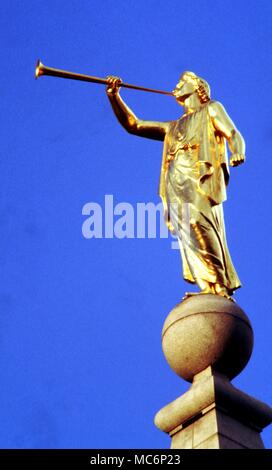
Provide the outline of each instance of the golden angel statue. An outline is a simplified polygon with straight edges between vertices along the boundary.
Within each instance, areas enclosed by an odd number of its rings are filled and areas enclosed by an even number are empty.
[[[143,120],[137,118],[120,96],[119,89],[122,82],[119,77],[108,76],[107,94],[115,114],[121,124],[129,133],[156,140],[164,141],[164,147],[161,170],[159,192],[163,202],[168,229],[178,237],[183,267],[183,276],[186,281],[197,284],[203,294],[209,293],[221,295],[230,298],[241,284],[232,262],[227,245],[222,204],[226,197],[226,188],[229,178],[229,169],[226,142],[231,153],[230,165],[236,167],[245,161],[245,144],[243,138],[221,104],[210,99],[210,89],[207,82],[192,72],[183,73],[173,92],[176,101],[184,107],[184,114],[177,120],[162,122]],[[187,292],[186,296],[194,294]]]

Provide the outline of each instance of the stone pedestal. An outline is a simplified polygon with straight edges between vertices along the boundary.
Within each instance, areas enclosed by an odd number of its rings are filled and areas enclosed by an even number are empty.
[[[193,296],[178,304],[168,316],[163,327],[162,339],[163,351],[170,366],[179,376],[192,383],[190,389],[184,394],[160,410],[155,417],[155,424],[163,431],[169,434],[172,439],[171,448],[176,449],[260,449],[264,448],[260,434],[261,430],[272,422],[272,408],[235,388],[230,382],[244,368],[250,357],[253,345],[253,332],[248,318],[238,305],[228,299],[215,295],[206,294]]]

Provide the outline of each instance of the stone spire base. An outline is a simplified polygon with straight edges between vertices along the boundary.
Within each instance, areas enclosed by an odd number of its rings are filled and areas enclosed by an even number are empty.
[[[255,449],[260,449],[264,448],[260,433],[272,420],[272,409],[263,403],[247,395],[233,386],[226,377],[212,372],[212,368],[208,366],[206,370],[196,375],[190,389],[183,395],[159,411],[155,418],[155,423],[159,429],[169,434],[172,439],[171,448],[176,449],[238,449],[242,448]]]
[[[169,434],[172,440],[171,449],[264,449],[260,433],[264,428],[272,422],[272,409],[265,404],[247,395],[233,386],[229,381],[234,377],[244,368],[251,355],[253,343],[253,332],[248,318],[238,305],[220,296],[207,294],[190,297],[176,306],[166,319],[163,329],[163,351],[170,366],[177,374],[186,380],[192,382],[190,389],[184,394],[160,410],[155,417],[155,423],[158,428]]]

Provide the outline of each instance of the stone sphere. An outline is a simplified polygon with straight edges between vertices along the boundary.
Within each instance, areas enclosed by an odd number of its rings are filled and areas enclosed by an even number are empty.
[[[177,305],[170,313],[164,323],[162,334],[162,348],[167,361],[171,368],[181,377],[190,382],[196,374],[210,366],[215,370],[231,379],[240,373],[246,365],[251,355],[253,347],[253,331],[248,317],[238,305],[230,300],[218,295],[208,294],[199,294],[187,298]]]

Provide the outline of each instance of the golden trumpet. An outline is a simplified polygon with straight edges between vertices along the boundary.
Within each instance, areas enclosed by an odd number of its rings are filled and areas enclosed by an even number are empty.
[[[109,83],[107,79],[76,73],[71,72],[59,69],[48,67],[42,64],[42,63],[39,59],[36,64],[35,73],[35,77],[36,79],[44,75],[57,77],[89,82],[94,83],[106,85]],[[137,90],[150,92],[167,95],[173,96],[174,93],[161,90],[153,89],[145,87],[124,83],[123,82],[119,85],[125,88],[133,89]]]

